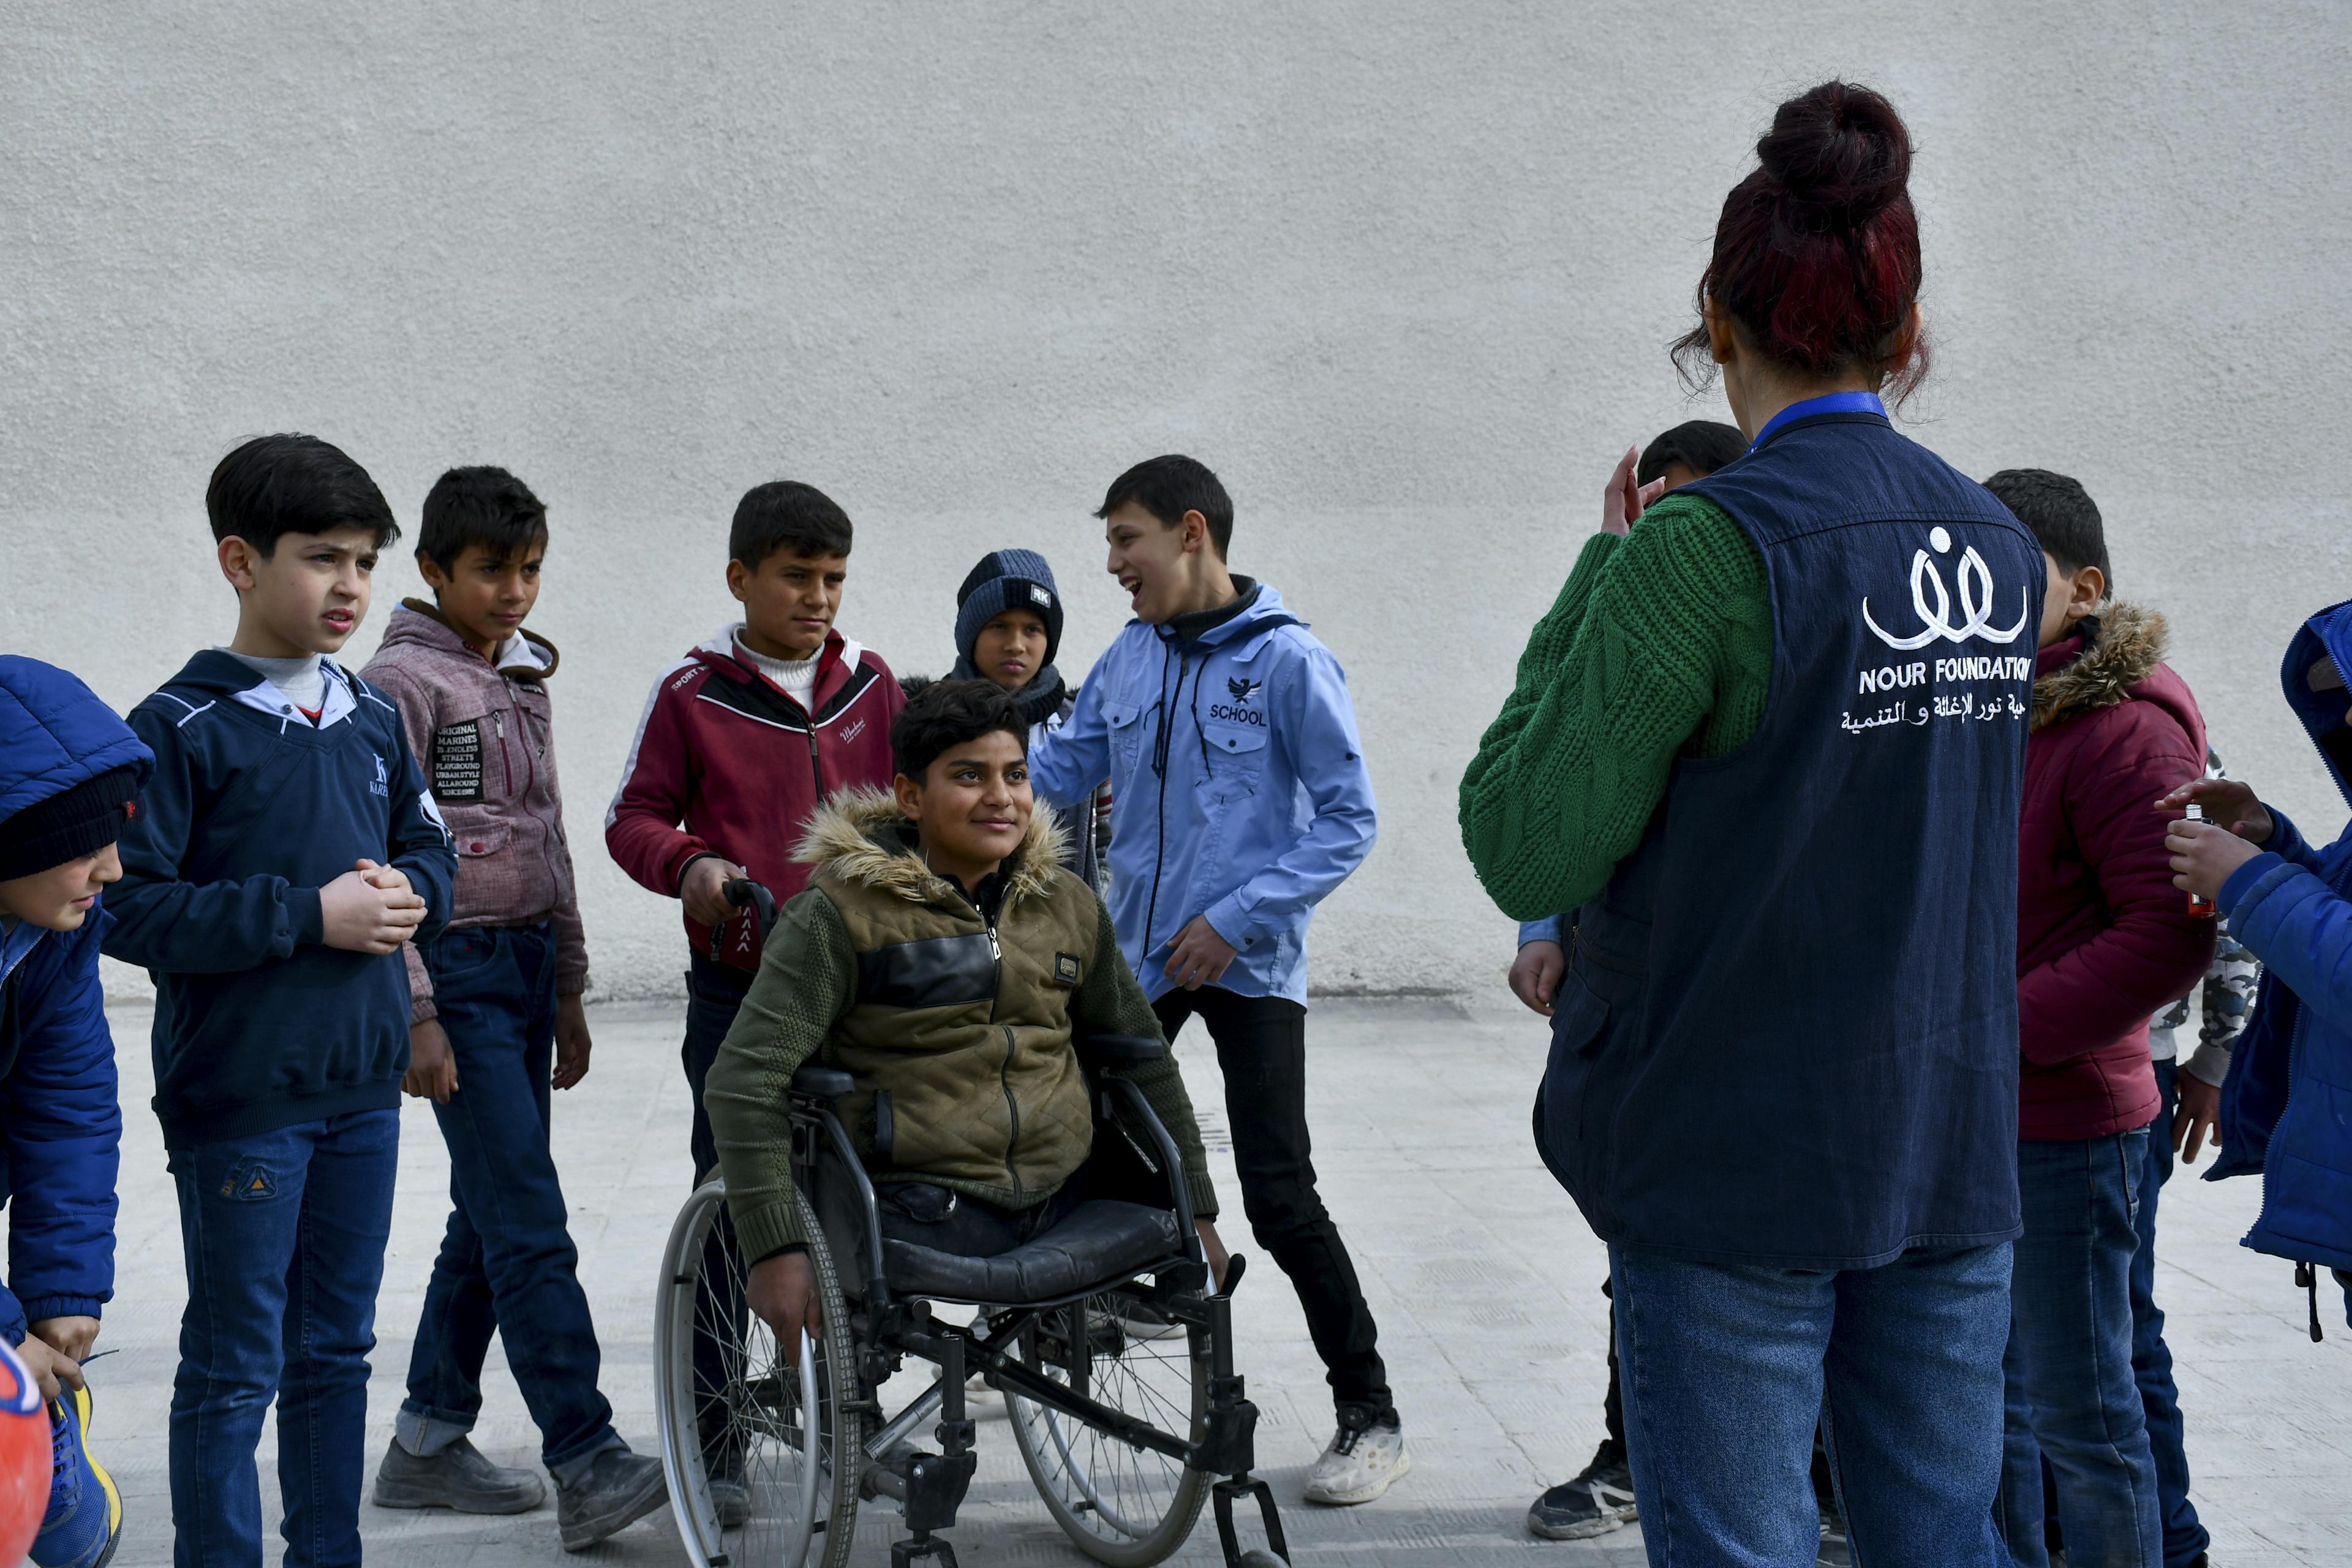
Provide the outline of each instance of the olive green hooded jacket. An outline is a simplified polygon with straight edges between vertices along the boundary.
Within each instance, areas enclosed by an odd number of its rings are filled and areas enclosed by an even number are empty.
[[[814,868],[808,889],[785,905],[744,1003],[704,1089],[734,1224],[748,1258],[755,1260],[804,1239],[793,1207],[787,1085],[809,1059],[850,1072],[856,1087],[835,1107],[876,1182],[925,1181],[1013,1210],[1045,1203],[1088,1156],[1093,1134],[1089,1098],[1072,1042],[1081,1036],[1160,1036],[1156,1016],[1119,952],[1108,913],[1086,883],[1061,867],[1060,832],[1050,808],[1039,804],[1022,846],[999,871],[1003,891],[993,927],[961,889],[929,871],[892,798],[870,790],[838,795],[814,817],[795,858]],[[1212,1218],[1217,1208],[1192,1109],[1173,1058],[1127,1070],[1178,1144],[1195,1215]]]

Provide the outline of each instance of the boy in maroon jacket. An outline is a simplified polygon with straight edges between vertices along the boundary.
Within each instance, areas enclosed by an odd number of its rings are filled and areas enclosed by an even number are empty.
[[[470,1445],[489,1339],[496,1331],[541,1437],[542,1460],[557,1482],[562,1544],[579,1551],[661,1506],[667,1495],[659,1459],[630,1452],[599,1389],[600,1352],[551,1146],[551,1089],[570,1089],[588,1074],[591,1041],[583,1005],[588,963],[555,769],[548,684],[560,664],[555,647],[521,624],[535,605],[549,538],[544,505],[504,468],[476,467],[446,471],[425,498],[417,561],[435,599],[404,601],[364,676],[393,698],[458,850],[453,918],[436,937],[405,946],[413,1008],[406,1091],[431,1100],[450,1155],[453,1208],[416,1331],[405,1397],[373,1489],[376,1506],[507,1514],[538,1507],[545,1494],[535,1474],[496,1466]]]
[[[691,1149],[698,1181],[714,1170],[718,1158],[702,1098],[704,1080],[759,966],[761,952],[753,918],[729,906],[721,890],[729,879],[748,876],[769,888],[780,906],[803,889],[811,869],[792,858],[805,827],[825,797],[850,786],[887,789],[895,773],[888,735],[905,696],[883,659],[835,629],[852,543],[852,523],[838,505],[811,485],[774,480],[747,491],[732,517],[726,582],[745,614],[660,674],[646,705],[605,823],[611,856],[641,886],[680,900],[690,949],[689,994],[683,1062],[694,1100]],[[731,1519],[746,1503],[732,1470],[740,1456],[709,1454],[716,1504]],[[709,1387],[724,1385],[716,1346],[698,1331],[697,1367]],[[698,1325],[712,1311],[741,1312],[740,1300],[698,1310]]]
[[[685,1066],[695,1094],[694,1156],[698,1175],[717,1163],[700,1100],[702,1080],[760,963],[753,918],[726,903],[723,884],[746,875],[766,885],[780,905],[803,889],[809,872],[792,854],[814,811],[830,795],[855,785],[887,789],[894,773],[887,731],[905,698],[883,659],[835,629],[852,543],[852,523],[838,506],[812,485],[775,480],[747,491],[733,515],[726,582],[745,615],[661,673],[646,707],[606,821],[605,842],[615,862],[643,887],[681,900],[692,967]]]
[[[2161,1109],[2147,1041],[2147,1019],[2196,983],[2213,953],[2213,928],[2173,885],[2162,816],[2149,803],[2202,773],[2207,751],[2202,720],[2185,683],[2162,661],[2166,631],[2161,616],[2108,597],[2110,573],[2099,511],[2078,482],[2044,470],[2004,470],[1985,482],[2042,543],[2047,578],[2021,816],[2018,963],[2021,1061],[2019,1168],[2025,1232],[2014,1246],[2011,1331],[2005,1362],[2009,1415],[1999,1521],[2018,1564],[2044,1568],[2042,1458],[2053,1473],[2068,1561],[2077,1567],[2158,1562],[2162,1531],[2158,1481],[2132,1362],[2130,1281],[2148,1138]]]

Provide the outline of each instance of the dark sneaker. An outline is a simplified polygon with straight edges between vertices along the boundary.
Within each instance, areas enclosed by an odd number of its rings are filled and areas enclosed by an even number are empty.
[[[740,1479],[719,1477],[709,1479],[709,1491],[721,1530],[740,1529],[751,1514],[749,1487]]]
[[[431,1458],[418,1458],[395,1441],[390,1445],[373,1482],[372,1500],[376,1507],[406,1510],[441,1507],[464,1514],[499,1515],[525,1512],[540,1508],[545,1500],[545,1485],[533,1471],[496,1466],[462,1436]]]
[[[1587,1539],[1613,1531],[1633,1521],[1638,1517],[1630,1470],[1623,1453],[1613,1441],[1604,1441],[1587,1468],[1570,1481],[1547,1489],[1530,1508],[1527,1523],[1533,1535],[1550,1540]]]
[[[660,1460],[614,1447],[597,1456],[588,1474],[575,1485],[557,1487],[560,1543],[566,1552],[580,1552],[611,1536],[667,1503],[667,1489]]]
[[[124,1510],[117,1484],[87,1451],[86,1440],[93,1406],[89,1390],[67,1387],[47,1408],[52,1428],[52,1471],[47,1507],[29,1551],[29,1560],[40,1568],[106,1568],[119,1545]]]
[[[1835,1508],[1824,1505],[1820,1511],[1820,1543],[1816,1568],[1851,1568],[1853,1561],[1843,1519]]]

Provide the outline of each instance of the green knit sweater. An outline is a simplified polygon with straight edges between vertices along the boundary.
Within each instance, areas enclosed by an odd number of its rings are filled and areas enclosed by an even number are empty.
[[[1515,687],[1464,775],[1459,796],[1459,822],[1469,859],[1496,904],[1516,920],[1539,920],[1577,909],[1604,889],[1617,864],[1638,847],[1680,756],[1713,757],[1731,752],[1753,734],[1763,712],[1774,651],[1770,594],[1762,562],[1751,541],[1726,511],[1701,498],[1668,495],[1645,511],[1625,537],[1603,533],[1590,539],[1552,608],[1533,630],[1517,666]]]

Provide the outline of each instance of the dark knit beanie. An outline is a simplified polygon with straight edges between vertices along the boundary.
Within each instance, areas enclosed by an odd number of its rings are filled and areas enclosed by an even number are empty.
[[[0,821],[0,881],[30,876],[93,854],[118,839],[135,803],[140,770],[127,765],[105,771],[56,795],[41,799]]]
[[[1024,550],[1006,550],[990,552],[970,572],[959,591],[955,644],[960,659],[972,664],[977,638],[989,621],[1011,609],[1029,610],[1045,622],[1047,641],[1043,662],[1045,667],[1055,664],[1064,625],[1064,612],[1051,568],[1040,553]]]

